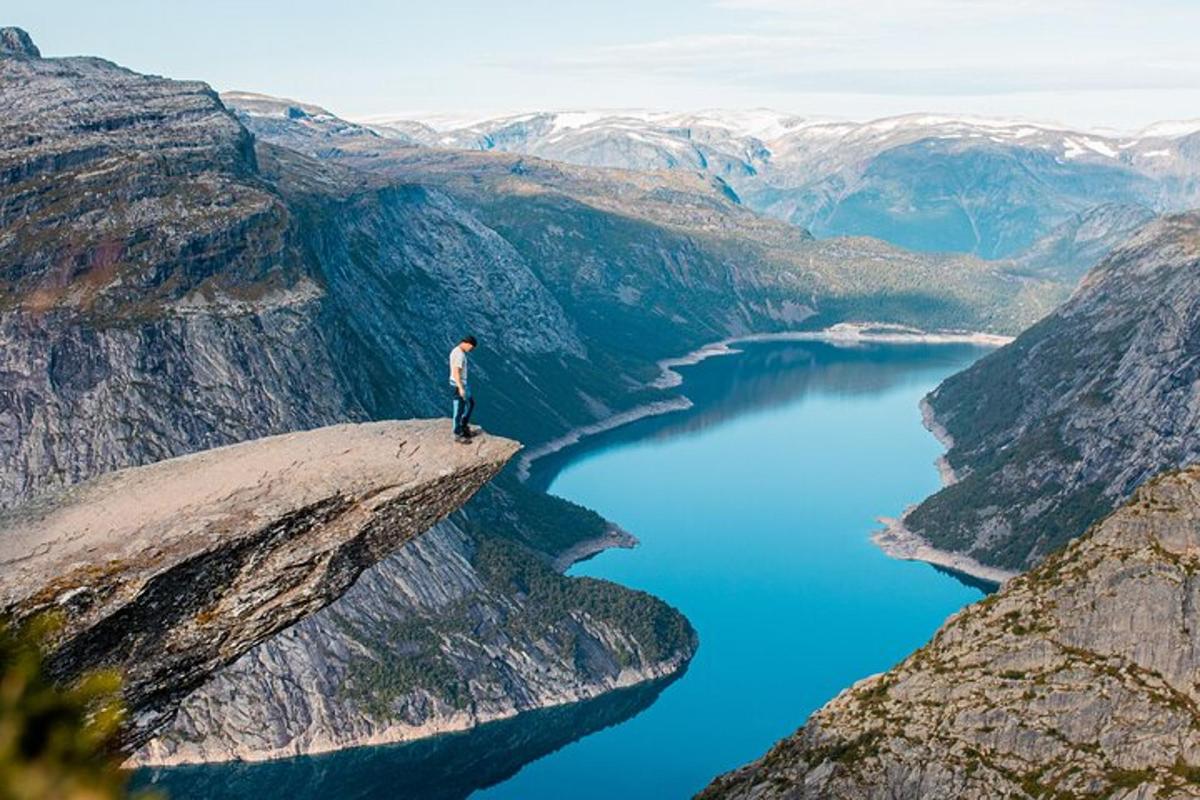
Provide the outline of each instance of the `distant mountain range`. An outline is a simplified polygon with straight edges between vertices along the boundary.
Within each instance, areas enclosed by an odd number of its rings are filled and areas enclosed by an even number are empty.
[[[914,250],[964,252],[987,258],[1017,257],[1067,221],[1101,204],[1143,207],[1158,213],[1200,206],[1200,120],[1158,123],[1132,135],[1072,130],[1047,124],[938,115],[914,114],[861,123],[807,118],[770,111],[672,113],[631,110],[530,113],[481,120],[372,118],[362,122],[378,135],[419,146],[519,153],[581,165],[639,170],[686,170],[703,172],[725,180],[748,207],[804,227],[817,236],[868,235]]]

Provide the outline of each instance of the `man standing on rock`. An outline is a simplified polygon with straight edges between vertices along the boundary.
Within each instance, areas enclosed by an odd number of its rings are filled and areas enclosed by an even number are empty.
[[[475,337],[467,335],[452,350],[449,357],[450,373],[450,381],[453,391],[453,429],[455,441],[462,443],[468,443],[473,435],[469,422],[476,402],[470,392],[468,380],[468,353],[474,349],[477,343]]]

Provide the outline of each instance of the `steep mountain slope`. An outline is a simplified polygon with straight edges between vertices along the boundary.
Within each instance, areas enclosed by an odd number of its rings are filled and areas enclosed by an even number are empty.
[[[576,702],[622,687],[674,674],[691,657],[697,641],[686,621],[658,599],[600,582],[564,578],[544,564],[522,558],[514,544],[473,531],[462,517],[439,525],[372,572],[336,604],[246,654],[184,703],[173,727],[134,757],[140,763],[255,760],[415,738],[463,729],[528,710]]]
[[[13,505],[49,489],[108,471],[263,436],[349,420],[445,414],[445,352],[470,327],[486,343],[477,360],[485,422],[528,430],[543,438],[598,412],[570,391],[562,392],[547,376],[577,373],[615,395],[627,391],[628,379],[591,366],[573,324],[510,245],[442,192],[372,178],[280,148],[259,146],[207,86],[141,76],[96,58],[40,59],[31,47],[0,54],[0,98],[5,108],[0,193],[3,368],[0,372],[0,505]],[[598,516],[549,497],[535,503],[510,480],[470,506],[479,541],[510,540],[512,561],[527,571],[606,532]],[[532,598],[523,603],[528,615],[567,618],[598,598],[635,604],[640,596],[616,586],[570,583],[571,591],[556,607]],[[578,638],[579,653],[616,659],[619,651],[604,648],[631,633],[612,620],[607,641]],[[662,648],[658,674],[680,666],[689,649]],[[428,583],[435,565],[417,561],[408,580]],[[539,639],[533,636],[512,646],[513,659],[523,659]],[[658,604],[657,613],[673,625],[687,626],[677,613]],[[563,664],[575,664],[575,641],[563,645]],[[370,620],[385,629],[396,620],[381,613]],[[568,670],[567,685],[586,683]],[[314,664],[304,653],[296,669]],[[2,41],[22,39],[8,30]]]
[[[923,502],[906,517],[906,525],[938,548],[968,553],[984,563],[1018,570],[1033,565],[1120,503],[1151,474],[1200,459],[1200,228],[1200,213],[1173,216],[1147,226],[1091,272],[1069,302],[1006,346],[944,382],[926,399],[936,420],[953,442],[945,458],[959,480]]]
[[[1163,124],[1129,136],[1075,131],[1035,123],[916,114],[861,123],[802,118],[767,111],[682,114],[639,111],[584,111],[515,115],[442,130],[393,119],[371,122],[377,132],[430,146],[514,152],[578,164],[629,169],[701,171],[725,179],[750,207],[812,230],[817,236],[868,235],[917,250],[969,252],[987,258],[1014,257],[1075,215],[1102,203],[1141,204],[1160,212],[1190,208],[1200,204],[1200,165],[1193,142],[1200,123]]]
[[[816,712],[803,727],[754,764],[720,778],[699,796],[706,798],[873,798],[943,800],[968,797],[1057,798],[1200,798],[1200,691],[1194,679],[1200,666],[1197,570],[1200,564],[1200,469],[1193,468],[1150,481],[1124,506],[1083,537],[1030,572],[1009,582],[1000,592],[954,615],[926,646],[888,672],[861,681]]]
[[[1156,217],[1150,209],[1139,205],[1104,204],[1089,209],[1067,220],[1037,242],[1015,260],[1019,266],[1035,274],[1049,276],[1068,283],[1077,283],[1089,269],[1098,264],[1119,245],[1129,239],[1134,232]]]

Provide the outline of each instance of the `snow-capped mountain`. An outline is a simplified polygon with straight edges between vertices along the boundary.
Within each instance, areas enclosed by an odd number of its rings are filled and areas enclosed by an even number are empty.
[[[471,115],[427,115],[424,119],[376,118],[355,123],[344,120],[317,106],[244,93],[225,95],[240,116],[254,115],[260,130],[278,130],[280,136],[307,132],[294,148],[318,156],[380,137],[429,148],[506,151],[586,166],[651,172],[665,170],[695,172],[722,179],[748,207],[808,229],[818,236],[871,235],[914,250],[968,252],[987,258],[1034,259],[1033,251],[1062,255],[1064,233],[1098,207],[1141,209],[1156,213],[1200,206],[1200,120],[1163,122],[1131,134],[1075,130],[1045,123],[930,114],[913,114],[863,122],[797,116],[769,110],[668,112],[634,109],[521,113],[481,119]],[[1104,240],[1072,245],[1081,255],[1061,268],[1074,271],[1103,248]],[[1060,243],[1049,248],[1047,236]]]
[[[368,127],[382,135],[403,137],[431,147],[509,151],[589,166],[640,170],[683,169],[710,173],[726,180],[750,208],[805,226],[818,235],[857,234],[877,236],[913,249],[963,251],[989,258],[1015,256],[1070,220],[1100,204],[1143,206],[1159,212],[1200,206],[1200,120],[1163,122],[1132,134],[1075,130],[1047,123],[934,114],[913,114],[863,122],[806,117],[769,110],[670,112],[625,109],[512,114],[460,124],[462,116],[423,119],[373,118]]]

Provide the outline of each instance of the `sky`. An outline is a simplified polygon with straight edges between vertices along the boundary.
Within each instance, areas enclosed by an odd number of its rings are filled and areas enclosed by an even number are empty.
[[[241,89],[317,103],[344,117],[460,112],[483,115],[538,110],[641,108],[675,110],[771,108],[800,115],[863,119],[920,111],[996,116],[1131,131],[1157,120],[1200,118],[1200,0],[747,0],[527,0],[520,2],[469,0],[321,0],[158,0],[3,0],[0,24],[25,27],[46,56],[96,54],[139,71],[204,80],[219,90]]]

